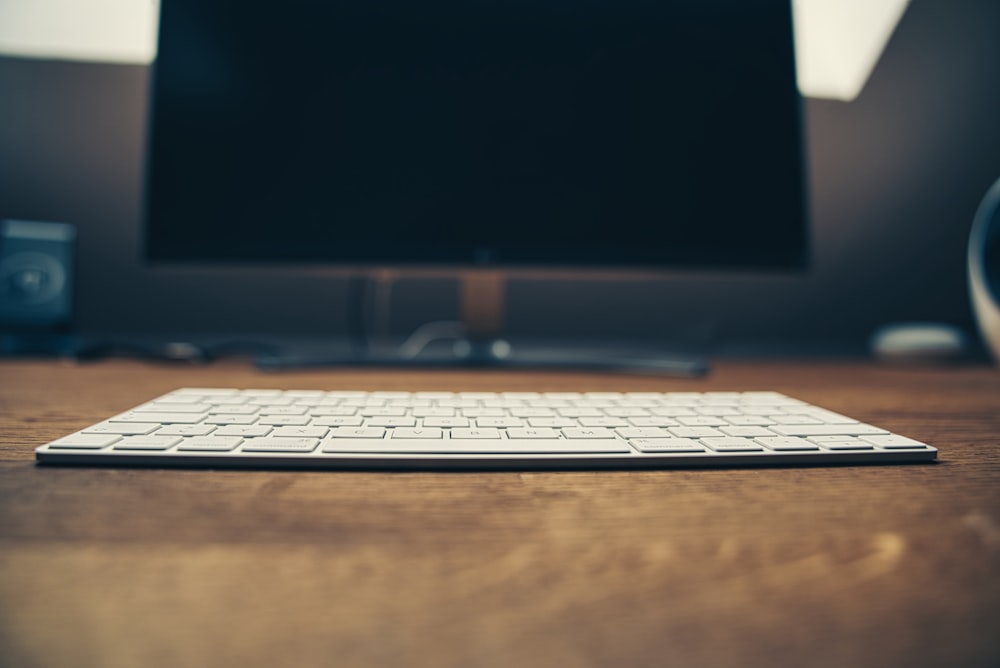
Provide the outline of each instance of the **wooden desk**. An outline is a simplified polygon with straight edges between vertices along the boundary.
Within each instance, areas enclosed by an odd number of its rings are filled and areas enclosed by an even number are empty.
[[[547,666],[1000,666],[1000,371],[984,368],[917,370],[858,364],[723,363],[705,380],[563,373],[335,371],[266,375],[237,363],[201,368],[161,367],[125,362],[80,366],[45,362],[0,364],[0,665],[7,666]],[[924,440],[941,448],[938,464],[864,467],[605,472],[481,473],[268,472],[35,467],[33,447],[179,386],[213,386],[369,389],[647,390],[775,389]]]

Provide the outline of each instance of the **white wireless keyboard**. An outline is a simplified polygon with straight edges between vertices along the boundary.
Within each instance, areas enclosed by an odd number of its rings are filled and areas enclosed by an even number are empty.
[[[121,414],[37,448],[36,461],[47,464],[124,465],[283,468],[601,468],[910,462],[935,460],[937,449],[920,442],[774,392],[548,393],[297,391],[189,388],[176,390]]]

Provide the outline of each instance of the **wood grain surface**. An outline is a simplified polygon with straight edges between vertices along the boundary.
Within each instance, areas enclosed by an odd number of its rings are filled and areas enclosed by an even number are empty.
[[[856,363],[719,363],[708,378],[695,380],[609,374],[361,370],[266,374],[236,362],[203,367],[160,366],[122,361],[83,366],[53,362],[0,363],[0,666],[514,666],[1000,666],[1000,372],[986,367],[915,369]],[[938,464],[644,471],[452,473],[296,472],[38,467],[32,448],[179,386],[437,390],[776,390],[931,443],[940,449]]]

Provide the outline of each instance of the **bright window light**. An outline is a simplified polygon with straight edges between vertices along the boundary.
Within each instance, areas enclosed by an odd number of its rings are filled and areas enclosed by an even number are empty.
[[[159,11],[159,0],[0,0],[0,54],[37,58],[129,63],[150,63],[155,56],[157,27]]]
[[[793,0],[796,41],[797,77],[800,91],[806,96],[851,101],[859,95],[902,16],[910,0]]]
[[[29,57],[146,64],[155,57],[159,0],[0,0],[0,54]],[[796,35],[799,89],[806,96],[850,101],[859,94],[910,0],[793,0]]]

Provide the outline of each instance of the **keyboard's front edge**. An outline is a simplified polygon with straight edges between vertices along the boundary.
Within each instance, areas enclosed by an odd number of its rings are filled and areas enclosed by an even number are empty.
[[[123,466],[163,468],[276,469],[435,470],[548,470],[735,467],[837,465],[931,462],[937,458],[937,449],[931,447],[887,450],[772,452],[693,453],[481,454],[422,455],[385,453],[272,453],[242,452],[237,456],[208,452],[169,453],[141,451],[92,451],[59,449],[42,446],[36,449],[36,462],[46,465]]]

